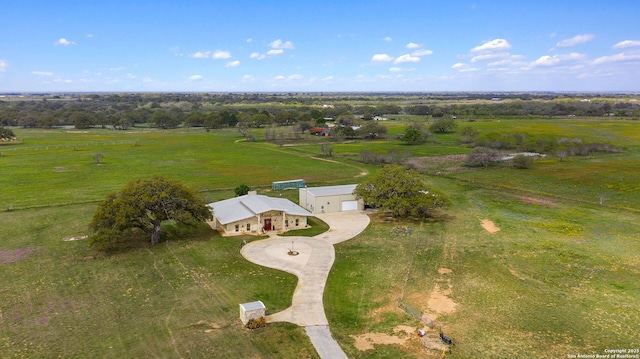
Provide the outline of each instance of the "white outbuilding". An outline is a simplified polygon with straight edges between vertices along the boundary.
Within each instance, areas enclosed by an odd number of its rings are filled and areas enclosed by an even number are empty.
[[[355,198],[353,192],[357,185],[355,184],[345,185],[299,188],[299,205],[308,211],[314,214],[319,213],[342,212],[360,210],[364,209],[364,202]]]
[[[251,302],[239,304],[240,314],[240,319],[244,326],[252,319],[258,319],[262,317],[265,317],[266,309],[265,305],[260,301],[254,301],[256,302]]]

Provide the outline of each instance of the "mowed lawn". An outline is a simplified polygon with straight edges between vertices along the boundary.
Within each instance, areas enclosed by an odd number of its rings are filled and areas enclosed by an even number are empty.
[[[190,232],[167,224],[161,244],[153,247],[141,246],[125,252],[106,255],[90,249],[86,240],[64,241],[85,234],[97,203],[106,193],[120,188],[129,180],[161,174],[203,191],[206,199],[215,200],[233,195],[233,188],[243,182],[266,193],[272,181],[303,178],[312,185],[355,183],[376,169],[351,161],[363,149],[382,152],[407,148],[418,157],[465,153],[455,134],[437,135],[438,143],[413,146],[380,142],[334,144],[334,159],[319,158],[319,145],[280,147],[262,142],[247,143],[233,130],[211,132],[140,130],[127,132],[92,129],[88,131],[16,130],[24,144],[1,147],[0,200],[0,298],[0,357],[144,357],[313,358],[318,357],[301,327],[280,323],[259,331],[247,331],[237,324],[238,303],[262,299],[269,314],[288,307],[297,279],[292,275],[251,264],[239,255],[241,238],[224,239],[204,225]],[[391,335],[398,325],[417,327],[418,321],[396,308],[398,298],[411,307],[431,315],[456,342],[451,358],[556,358],[574,354],[603,354],[604,349],[635,347],[640,326],[640,242],[638,238],[638,139],[640,134],[634,121],[596,122],[578,119],[574,121],[528,120],[481,121],[468,124],[483,132],[501,131],[561,134],[626,146],[630,150],[621,154],[539,161],[529,170],[498,169],[458,171],[444,176],[424,176],[427,181],[451,196],[453,206],[446,210],[448,221],[429,223],[389,221],[377,216],[362,235],[336,246],[336,260],[326,287],[325,306],[331,330],[350,358],[408,358],[439,357],[440,353],[423,348],[414,334],[404,345],[377,345],[369,351],[357,350],[353,335],[380,333]],[[432,295],[447,290],[443,301],[454,309],[443,313],[433,309]],[[492,235],[481,226],[483,220],[491,220],[500,230]],[[102,165],[95,164],[94,154],[103,154]],[[290,190],[281,195],[296,198]]]

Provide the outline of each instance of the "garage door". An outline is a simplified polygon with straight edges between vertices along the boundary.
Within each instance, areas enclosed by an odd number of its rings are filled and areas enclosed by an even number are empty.
[[[341,211],[353,211],[358,209],[358,201],[343,201],[341,204]]]

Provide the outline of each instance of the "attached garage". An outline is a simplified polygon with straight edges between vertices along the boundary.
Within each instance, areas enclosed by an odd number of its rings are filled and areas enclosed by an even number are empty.
[[[341,211],[353,211],[358,210],[358,201],[356,200],[352,200],[354,201],[343,201],[341,205]]]
[[[349,211],[362,210],[364,207],[362,200],[357,200],[353,194],[356,184],[350,185],[329,186],[319,187],[299,188],[299,205],[308,211],[315,214],[320,213],[340,212]]]

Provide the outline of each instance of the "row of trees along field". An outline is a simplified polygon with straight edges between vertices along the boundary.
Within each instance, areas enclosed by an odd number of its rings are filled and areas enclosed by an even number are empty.
[[[376,96],[363,94],[359,95],[326,96],[319,94],[307,94],[303,95],[287,94],[278,95],[252,94],[237,95],[229,94],[163,94],[103,95],[94,94],[90,95],[44,96],[5,100],[0,100],[0,125],[45,128],[61,126],[73,126],[77,128],[110,127],[125,129],[135,126],[155,126],[161,128],[175,128],[181,126],[213,128],[233,126],[243,123],[251,127],[263,127],[273,125],[291,125],[302,123],[314,126],[321,123],[328,117],[348,123],[357,120],[370,120],[377,116],[415,115],[419,116],[477,118],[503,116],[611,116],[640,118],[640,104],[634,99],[623,97],[585,99],[580,97],[571,98],[542,96],[514,96],[490,100],[476,96],[466,95],[459,97],[394,95]]]

